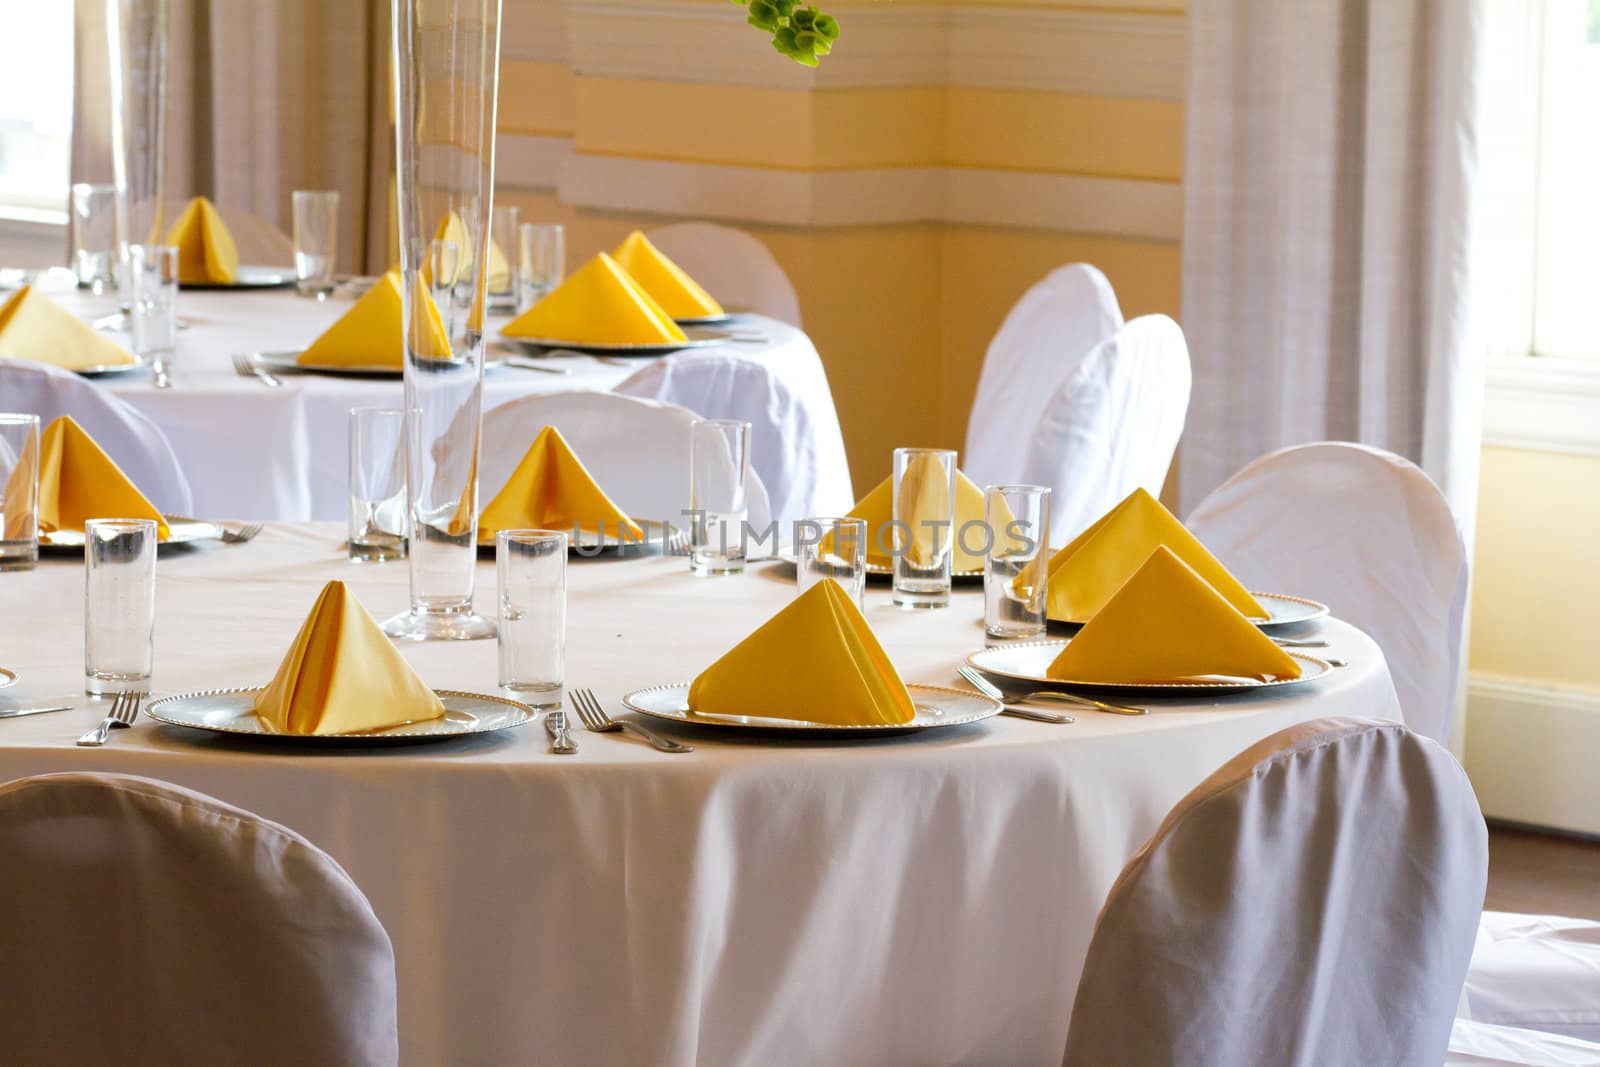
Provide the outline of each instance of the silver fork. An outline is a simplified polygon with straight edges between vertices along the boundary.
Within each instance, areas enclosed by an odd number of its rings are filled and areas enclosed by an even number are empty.
[[[139,712],[144,693],[124,691],[117,694],[107,717],[93,730],[78,738],[76,744],[82,746],[101,746],[105,744],[113,727],[118,726],[131,727]]]
[[[236,544],[245,543],[253,539],[260,533],[263,526],[262,522],[251,522],[243,525],[236,529],[222,527],[222,538],[223,543]]]
[[[982,692],[996,699],[1018,702],[1037,700],[1054,700],[1093,708],[1113,714],[1128,715],[1148,715],[1148,709],[1107,703],[1077,694],[1052,690],[1035,691],[1018,695],[1009,696],[970,666],[958,667],[958,673]]]
[[[265,385],[276,388],[283,385],[282,380],[257,364],[247,353],[235,353],[232,358],[236,373],[244,377],[254,377],[262,381]]]
[[[574,707],[586,728],[594,732],[626,731],[636,735],[660,751],[672,753],[684,753],[693,751],[693,746],[680,743],[664,737],[629,720],[612,720],[602,708],[592,691],[582,688],[569,690]]]
[[[958,673],[981,693],[1001,702],[1003,706],[1000,714],[1037,721],[1058,724],[1073,724],[1076,718],[1068,714],[1014,706],[1005,704],[1005,694],[968,667],[959,667]]]
[[[674,527],[668,527],[667,542],[667,551],[669,555],[677,557],[686,557],[690,555],[690,544],[688,536],[682,531]]]

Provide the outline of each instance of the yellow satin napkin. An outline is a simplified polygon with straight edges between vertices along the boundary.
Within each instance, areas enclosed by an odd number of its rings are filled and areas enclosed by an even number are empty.
[[[1205,547],[1154,497],[1140,487],[1055,554],[1050,561],[1047,617],[1053,620],[1078,623],[1088,622],[1158,547],[1165,544],[1243,615],[1264,620],[1269,614]]]
[[[587,532],[604,533],[608,529],[626,539],[643,541],[644,531],[604,493],[555,426],[546,426],[541,430],[503,488],[484,509],[479,520],[479,541],[490,542],[499,529],[538,528],[570,532],[575,526]]]
[[[892,567],[892,558],[887,549],[894,543],[893,520],[893,480],[891,475],[860,500],[846,516],[865,520],[867,525],[867,562],[873,566]],[[952,530],[952,571],[976,571],[984,566],[984,554],[970,552],[963,548],[960,532],[965,523],[985,521],[984,492],[958,469],[956,476],[954,523]],[[949,491],[943,483],[942,470],[933,456],[916,457],[906,472],[903,492],[929,496],[926,502],[929,513],[942,512],[948,505],[940,498]],[[910,549],[914,560],[929,556],[934,532],[930,527],[916,532]],[[976,547],[984,546],[984,538],[973,531],[966,540]]]
[[[445,711],[438,697],[426,686],[343,582],[335,580],[326,584],[271,682],[256,697],[253,710],[263,725],[273,732],[296,734],[328,734],[370,731],[443,717]]]
[[[470,276],[475,248],[465,223],[457,211],[451,210],[442,219],[435,233],[435,239],[452,243],[456,250],[455,267],[448,284],[453,286]],[[512,276],[509,261],[497,242],[491,239],[489,243],[486,284],[489,293],[508,293],[512,286]],[[422,264],[421,273],[425,282],[432,285],[432,265],[431,256]]]
[[[152,519],[157,523],[158,540],[166,540],[170,532],[164,518],[94,440],[71,416],[61,416],[50,423],[40,436],[38,519],[40,532],[83,531],[86,520],[100,518]]]
[[[696,712],[804,720],[843,726],[904,724],[915,718],[911,696],[855,603],[833,579],[823,579],[802,594],[700,674],[691,685],[688,702]]]
[[[1069,643],[1047,668],[1049,677],[1089,682],[1158,683],[1219,677],[1270,679],[1300,677],[1301,666],[1246,618],[1199,574],[1168,547],[1161,544]]]
[[[400,275],[392,270],[383,276],[297,358],[299,364],[383,368],[399,371],[403,368],[404,343],[404,320]],[[429,293],[418,283],[415,296],[426,313],[421,322],[419,352],[431,358],[447,358],[450,350],[440,314]]]
[[[532,307],[506,325],[501,332],[506,336],[546,339],[582,344],[647,344],[684,342],[685,334],[636,281],[609,256],[602,252]]]
[[[720,304],[685,272],[651,243],[642,232],[635,230],[611,253],[612,257],[656,302],[673,319],[686,319],[720,315],[724,313]]]
[[[165,243],[179,249],[179,279],[181,283],[231,283],[236,280],[238,268],[238,254],[233,240],[214,205],[204,196],[192,199],[166,234]]]
[[[113,341],[52,301],[48,296],[30,286],[23,286],[0,307],[0,358],[15,358],[50,364],[71,370],[78,370],[98,366],[135,364],[135,357]]]

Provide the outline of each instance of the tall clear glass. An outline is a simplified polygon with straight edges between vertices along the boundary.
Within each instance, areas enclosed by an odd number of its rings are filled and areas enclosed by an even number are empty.
[[[557,531],[524,529],[499,531],[496,536],[496,560],[498,616],[498,679],[500,687],[513,691],[521,701],[537,707],[558,707],[563,700],[568,534]]]
[[[168,56],[168,0],[106,0],[113,168],[117,205],[115,217],[119,289],[124,305],[132,298],[127,285],[128,249],[135,244],[155,244],[164,234],[163,206],[165,194],[164,162]]]
[[[1040,636],[1045,632],[1049,549],[1050,488],[1033,485],[1004,485],[985,488],[985,628],[988,636],[1001,639],[1015,639]],[[979,547],[971,536],[966,536],[962,546],[970,551]]]
[[[338,227],[339,195],[337,191],[313,190],[295,190],[292,194],[293,234],[293,252],[297,291],[300,295],[323,300],[335,289]]]
[[[690,571],[701,576],[741,573],[745,565],[744,525],[748,516],[746,496],[749,470],[751,423],[739,420],[708,419],[695,421],[691,426]]]
[[[489,638],[496,634],[493,622],[474,611],[486,271],[494,173],[494,137],[499,66],[500,0],[394,0],[392,10],[395,82],[399,227],[405,325],[404,402],[407,413],[407,496],[409,516],[410,610],[384,624],[391,637],[413,640]],[[463,268],[440,308],[423,277],[440,229],[455,231]]]
[[[491,232],[494,249],[499,252],[499,261],[492,265],[487,282],[487,288],[492,308],[510,310],[515,303],[520,212],[516,205],[497,205],[493,206]]]
[[[152,672],[157,524],[149,519],[95,519],[85,522],[85,692],[92,695],[131,691],[148,691]]]
[[[795,543],[797,574],[797,593],[802,593],[824,578],[834,579],[859,606],[863,607],[866,577],[867,523],[863,518],[804,518],[795,522]]]
[[[151,368],[155,386],[162,389],[171,388],[177,343],[177,297],[179,285],[179,250],[174,246],[134,244],[128,250],[128,319],[132,351],[140,360]]]
[[[98,295],[108,291],[116,284],[115,262],[117,255],[116,208],[116,187],[110,184],[76,183],[71,188],[71,214],[73,245],[72,266],[80,287]]]
[[[38,560],[37,530],[40,440],[38,415],[29,413],[0,413],[0,547],[0,571],[32,569]]]
[[[565,264],[564,243],[564,227],[560,224],[524,223],[518,229],[516,310],[518,315],[534,305],[563,281]]]
[[[355,562],[382,562],[406,558],[405,417],[401,409],[355,408],[350,410],[349,439],[349,488],[348,557]]]
[[[899,448],[894,450],[893,489],[894,552],[893,601],[904,608],[929,609],[947,607],[950,599],[956,460],[955,450]]]

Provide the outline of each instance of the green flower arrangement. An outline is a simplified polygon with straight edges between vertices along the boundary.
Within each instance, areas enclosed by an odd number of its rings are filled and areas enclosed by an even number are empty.
[[[816,67],[820,56],[828,54],[839,35],[839,24],[833,16],[821,13],[815,6],[799,7],[797,0],[732,0],[748,8],[747,23],[772,35],[772,45],[776,51],[805,66]]]

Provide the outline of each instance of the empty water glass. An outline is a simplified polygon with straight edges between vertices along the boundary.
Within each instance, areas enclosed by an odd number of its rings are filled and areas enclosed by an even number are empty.
[[[148,692],[153,660],[153,631],[155,612],[155,566],[158,535],[154,519],[89,519],[85,524],[85,692],[94,695],[131,691]]]
[[[0,571],[29,569],[35,566],[38,557],[37,528],[39,472],[39,416],[29,413],[0,413],[0,557]]]
[[[516,310],[518,315],[535,304],[561,283],[564,277],[564,227],[560,224],[524,223],[518,229]]]
[[[381,562],[406,558],[406,474],[404,444],[404,412],[398,409],[354,408],[350,412],[349,439],[349,491],[348,558],[358,562]]]
[[[1004,485],[985,488],[984,546],[985,630],[990,637],[1005,639],[1035,637],[1045,633],[1048,584],[1050,488],[1032,485]],[[962,547],[972,552],[981,547],[964,530]]]
[[[339,193],[335,191],[309,190],[296,190],[292,194],[294,260],[297,290],[301,295],[323,300],[335,289],[338,224]]]
[[[460,268],[459,249],[454,241],[443,239],[434,239],[430,242],[428,269],[430,295],[440,316],[446,337],[454,337],[454,313],[455,309],[454,290]]]
[[[739,420],[709,419],[691,423],[691,456],[690,507],[686,514],[690,520],[690,566],[692,572],[701,576],[740,573],[745,565],[744,530],[747,518],[747,487],[751,423]]]
[[[518,699],[535,707],[558,707],[564,682],[564,654],[568,536],[565,532],[523,529],[498,531],[496,538],[499,685],[517,694]]]
[[[495,204],[491,214],[491,238],[504,263],[504,272],[498,272],[492,255],[486,289],[492,307],[510,309],[515,303],[520,215],[518,206]]]
[[[899,448],[894,451],[893,480],[894,567],[893,584],[894,603],[907,608],[942,608],[948,606],[951,587],[956,452],[949,450],[913,448]]]
[[[143,362],[152,368],[156,388],[170,388],[177,341],[177,318],[176,305],[179,276],[179,251],[172,246],[134,244],[129,247],[129,274],[132,292],[128,316],[133,352]]]
[[[797,520],[794,527],[797,574],[797,593],[802,593],[824,578],[834,579],[859,606],[863,606],[866,574],[867,524],[864,519],[823,517]]]
[[[73,268],[80,286],[98,295],[115,288],[116,222],[116,187],[110,184],[76,183],[71,188],[73,240]]]

